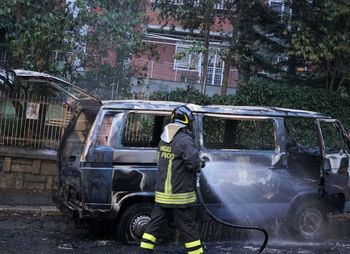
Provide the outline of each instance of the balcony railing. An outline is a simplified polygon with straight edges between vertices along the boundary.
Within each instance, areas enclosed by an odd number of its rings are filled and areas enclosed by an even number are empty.
[[[217,3],[214,4],[214,9],[220,10],[224,10],[225,8],[225,1],[227,0],[218,0]],[[183,4],[183,0],[173,0],[170,2],[174,5],[181,5]],[[201,1],[202,0],[195,0],[193,1],[194,7],[198,7],[200,5]],[[155,2],[155,0],[151,0],[151,3]]]
[[[137,72],[136,76],[140,76],[146,78],[159,80],[180,82],[192,84],[199,84],[201,75],[201,68],[195,68],[195,66],[191,66],[189,65],[187,69],[183,68],[178,68],[177,64],[166,62],[161,62],[150,60],[136,59],[133,64],[136,68]],[[223,66],[213,65],[208,65],[208,69],[207,82],[208,85],[220,86],[222,85],[223,71]],[[230,69],[229,80],[230,86],[236,86],[237,74],[237,69]]]

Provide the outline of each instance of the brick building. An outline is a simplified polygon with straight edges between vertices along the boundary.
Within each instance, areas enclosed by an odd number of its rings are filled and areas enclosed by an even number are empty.
[[[150,91],[160,89],[167,90],[171,90],[177,87],[184,87],[189,84],[194,86],[195,88],[200,89],[200,79],[203,66],[203,56],[199,53],[189,53],[189,49],[194,44],[188,40],[189,31],[184,30],[180,24],[175,22],[160,23],[158,19],[159,10],[152,10],[152,3],[155,0],[146,0],[146,14],[149,20],[148,27],[144,29],[148,43],[154,46],[158,53],[157,57],[153,58],[146,54],[139,57],[133,57],[132,62],[134,66],[141,70],[138,75],[145,77],[144,82],[139,82],[139,86],[135,85],[133,89],[138,92]],[[220,94],[223,77],[224,63],[219,54],[220,49],[227,46],[224,41],[219,38],[224,34],[232,32],[232,26],[228,23],[217,23],[211,27],[210,36],[215,39],[211,39],[210,46],[211,50],[209,56],[207,80],[207,94],[211,95],[216,93]],[[266,2],[273,11],[280,12],[287,12],[289,9],[284,0],[268,0]],[[231,68],[229,74],[229,82],[228,94],[235,93],[238,77],[238,72],[236,68]],[[222,10],[224,7],[224,0],[215,5],[215,9]],[[181,5],[183,0],[174,0],[174,4]],[[195,30],[192,34],[193,37],[200,32]],[[175,56],[180,54],[185,56],[181,58]]]
[[[196,88],[200,89],[199,81],[201,76],[203,60],[202,54],[194,53],[189,53],[189,49],[194,44],[186,38],[190,33],[182,28],[181,24],[174,22],[170,22],[165,25],[158,21],[159,10],[152,10],[152,0],[147,0],[146,7],[146,14],[149,20],[148,26],[145,30],[147,42],[156,48],[158,54],[157,58],[153,58],[146,54],[139,57],[133,57],[133,65],[143,70],[143,76],[147,78],[141,89],[145,89],[145,85],[150,90],[160,89],[169,90],[179,87],[184,87],[190,84]],[[211,50],[209,58],[207,82],[207,94],[220,93],[224,64],[217,51],[225,45],[221,40],[212,40],[210,44]],[[230,27],[227,23],[222,26],[216,25],[212,27],[210,34],[213,37],[220,37],[220,34],[230,32]],[[231,68],[229,76],[229,85],[230,83],[229,93],[234,93],[237,80],[237,69]],[[223,8],[223,3],[216,5],[218,9]],[[182,0],[178,0],[173,4],[181,4]],[[175,57],[180,54],[185,56],[181,58]],[[193,31],[195,36],[200,31]]]

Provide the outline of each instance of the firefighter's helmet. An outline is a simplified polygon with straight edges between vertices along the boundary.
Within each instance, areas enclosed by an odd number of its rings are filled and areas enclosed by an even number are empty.
[[[174,109],[171,115],[171,122],[174,123],[180,123],[185,125],[189,127],[191,127],[193,121],[193,117],[192,112],[185,104]]]

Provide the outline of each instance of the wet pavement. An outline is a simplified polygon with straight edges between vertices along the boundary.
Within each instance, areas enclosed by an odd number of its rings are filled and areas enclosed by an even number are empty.
[[[0,253],[8,254],[17,253],[35,254],[40,253],[85,253],[89,254],[104,253],[120,253],[135,254],[139,252],[137,246],[129,246],[123,245],[114,239],[113,233],[101,234],[92,233],[86,228],[75,228],[73,223],[61,216],[20,216],[0,214]],[[264,253],[281,254],[319,254],[323,253],[332,254],[343,254],[350,253],[350,237],[344,235],[335,239],[331,239],[317,243],[286,241],[278,239],[272,239]],[[211,254],[246,254],[254,253],[258,247],[258,241],[254,242],[230,241],[216,242],[211,241],[205,242],[206,253]],[[156,248],[155,254],[185,254],[185,250],[180,243],[172,242],[167,242]]]

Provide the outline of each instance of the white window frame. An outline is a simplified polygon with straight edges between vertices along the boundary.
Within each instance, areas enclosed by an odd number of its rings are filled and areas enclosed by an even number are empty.
[[[218,2],[214,4],[214,9],[219,10],[223,10],[224,8],[224,1],[226,0],[220,0],[222,1],[218,1]]]
[[[171,3],[171,4],[178,5],[182,5],[183,4],[183,0],[172,0]]]
[[[225,6],[225,1],[227,0],[219,0],[221,1],[217,1],[219,2],[214,4],[214,9],[218,10],[222,10],[226,9]],[[171,4],[176,5],[183,5],[183,0],[171,0]],[[201,0],[194,0],[194,6],[197,7],[200,5]],[[156,1],[154,0],[150,0],[151,3],[153,3]]]
[[[285,0],[268,0],[268,5],[271,10],[272,3],[273,4],[274,3],[280,3],[281,5],[281,12],[278,13],[279,15],[288,14],[290,15],[291,13],[291,9],[289,5],[289,13],[286,12],[286,7]]]
[[[200,68],[201,59],[199,54],[197,57],[197,62],[193,67],[192,64],[192,59],[194,58],[194,54],[192,53],[188,53],[183,59],[179,59],[174,58],[174,65],[173,69],[175,70],[190,71],[198,72]],[[176,54],[180,53],[180,49],[186,50],[187,49],[191,48],[191,45],[181,44],[176,44],[175,53]],[[185,58],[186,58],[187,62],[183,60]],[[182,67],[185,66],[187,67]]]
[[[219,57],[218,53],[214,52],[216,53],[210,53],[212,54],[208,57],[214,57],[213,66],[209,66],[209,64],[208,63],[207,84],[210,85],[216,86],[220,86],[222,85],[224,65],[224,62],[221,58],[221,67],[217,67],[220,66]],[[196,64],[192,67],[192,60],[194,56],[194,53],[189,53],[187,58],[186,61],[179,59],[174,58],[173,70],[176,71],[183,71],[198,72],[198,77],[201,78],[203,59],[203,54],[201,53],[197,55],[197,60]],[[175,54],[176,54],[180,53],[179,49],[183,49],[185,50],[191,48],[191,45],[182,43],[177,43],[176,46],[175,50]],[[220,74],[220,84],[215,84],[215,77]],[[211,67],[212,69],[212,73],[209,73],[210,69]],[[209,75],[211,75],[210,79],[208,79]]]
[[[208,85],[217,86],[222,86],[223,74],[224,66],[224,62],[225,61],[221,60],[221,67],[218,67],[218,66],[220,62],[218,58],[218,53],[214,53],[209,56],[214,58],[213,65],[213,67],[209,67],[209,65],[208,64],[207,82]],[[215,84],[215,78],[218,74],[219,72],[220,78],[220,84]],[[210,80],[208,79],[209,75],[212,75]],[[210,73],[210,68],[212,68],[212,73]]]

